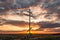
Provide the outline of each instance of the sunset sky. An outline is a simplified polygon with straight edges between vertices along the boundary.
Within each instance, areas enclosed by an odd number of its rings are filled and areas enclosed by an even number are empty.
[[[15,0],[15,1],[13,1],[14,2],[14,4],[13,3],[11,3],[11,7],[13,8],[6,11],[4,11],[3,10],[0,12],[0,31],[20,31],[21,32],[21,31],[28,31],[29,30],[29,23],[30,23],[30,27],[31,27],[32,32],[35,32],[35,31],[39,33],[44,33],[47,32],[49,34],[49,33],[56,33],[57,32],[57,33],[60,33],[59,29],[60,30],[60,0]],[[31,10],[31,13],[32,13],[31,15],[33,16],[29,16],[30,13],[28,12],[29,9]],[[15,6],[16,5],[16,8],[18,8],[18,9],[15,9],[15,10],[13,9]],[[17,14],[17,13],[15,13],[16,11],[21,14]],[[23,11],[23,13],[19,12],[19,11]],[[29,20],[29,17],[30,17],[30,20]],[[7,1],[9,3],[9,1]],[[7,5],[6,6],[8,7]],[[19,11],[16,10],[19,10]],[[4,21],[1,21],[4,20]],[[1,19],[3,19],[1,20]],[[1,23],[1,22],[3,22]],[[13,5],[12,4],[13,4]],[[14,14],[15,13],[15,14]],[[27,15],[28,15],[28,16]],[[34,31],[33,31],[34,30]]]

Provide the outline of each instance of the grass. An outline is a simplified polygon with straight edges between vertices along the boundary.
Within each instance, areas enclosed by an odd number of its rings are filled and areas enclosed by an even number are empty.
[[[36,35],[38,34],[32,35],[34,34],[29,35],[17,34],[12,34],[14,35],[10,34],[0,34],[0,40],[60,40],[60,34],[40,34]]]

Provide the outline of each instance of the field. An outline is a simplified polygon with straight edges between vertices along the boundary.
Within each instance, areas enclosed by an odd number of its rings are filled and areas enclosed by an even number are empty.
[[[29,34],[31,35],[27,34],[0,34],[0,40],[60,40],[60,34]]]

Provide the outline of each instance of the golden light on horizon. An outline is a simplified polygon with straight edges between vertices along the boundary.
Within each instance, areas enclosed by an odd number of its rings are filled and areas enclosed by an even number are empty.
[[[11,25],[10,24],[6,25],[0,26],[0,30],[3,31],[18,31],[29,30],[29,25],[27,24],[25,24],[17,26]],[[40,28],[37,24],[31,24],[30,28],[31,26],[31,30],[36,30]]]
[[[29,25],[25,25],[27,24],[23,25],[25,27],[19,26],[21,27],[17,26],[11,25],[6,25],[0,26],[0,33],[5,34],[29,34]],[[53,34],[60,33],[60,32],[55,32],[53,31],[49,32],[51,31],[47,31],[51,29],[46,30],[48,29],[46,29],[42,30],[44,31],[36,30],[40,28],[41,27],[36,24],[31,24],[31,28],[30,33],[33,34]]]

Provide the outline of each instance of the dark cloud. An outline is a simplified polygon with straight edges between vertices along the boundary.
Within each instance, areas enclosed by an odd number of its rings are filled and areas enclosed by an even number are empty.
[[[60,5],[60,0],[52,0],[51,2],[51,0],[47,2],[47,0],[44,0],[42,6],[42,8],[49,9],[48,14],[51,14],[55,13],[59,14],[60,12],[60,7],[59,9]],[[44,1],[45,1],[45,2],[44,3]]]
[[[16,0],[17,4],[16,3],[17,7],[24,8],[31,6],[39,4],[37,3],[41,1],[39,0]]]
[[[60,27],[60,23],[53,23],[45,22],[41,22],[37,24],[41,26],[41,28],[49,28]]]

